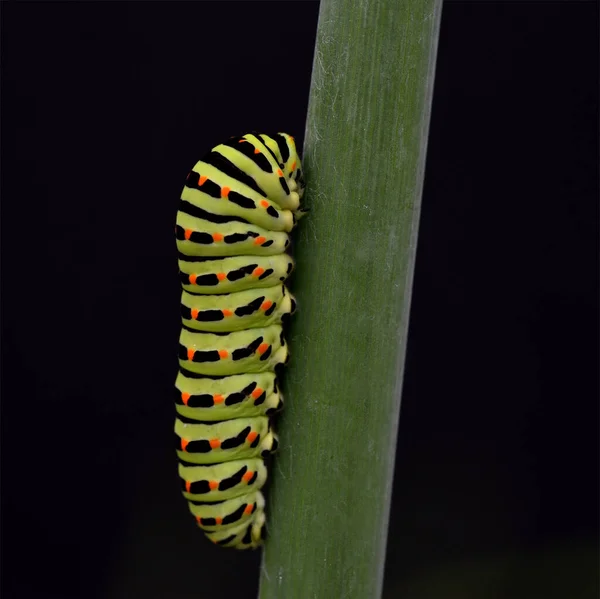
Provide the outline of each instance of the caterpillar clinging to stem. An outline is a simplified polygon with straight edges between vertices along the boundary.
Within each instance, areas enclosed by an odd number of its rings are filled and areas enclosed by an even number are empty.
[[[214,544],[242,549],[258,547],[263,539],[265,518],[262,488],[268,476],[263,458],[277,449],[278,441],[269,417],[282,406],[275,369],[289,360],[281,323],[295,310],[296,302],[284,284],[295,264],[286,251],[290,244],[289,234],[302,214],[300,203],[305,187],[293,137],[282,132],[272,136],[255,133],[233,138],[213,148],[189,173],[181,198],[176,227],[180,277],[183,288],[181,303],[182,325],[179,349],[179,371],[176,382],[176,422],[177,452],[184,496],[199,525]]]

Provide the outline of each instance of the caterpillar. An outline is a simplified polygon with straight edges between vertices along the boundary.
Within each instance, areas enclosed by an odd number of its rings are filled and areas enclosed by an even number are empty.
[[[254,133],[232,138],[216,146],[191,169],[182,192],[175,228],[182,291],[181,304],[182,328],[179,343],[179,370],[175,385],[176,418],[175,431],[182,491],[191,513],[208,538],[217,545],[242,549],[260,547],[265,531],[265,501],[261,490],[268,476],[264,459],[279,446],[270,417],[283,406],[275,370],[290,359],[281,324],[296,310],[296,302],[284,284],[295,264],[286,252],[290,244],[289,234],[304,212],[299,208],[305,185],[293,137],[282,132],[272,136]]]

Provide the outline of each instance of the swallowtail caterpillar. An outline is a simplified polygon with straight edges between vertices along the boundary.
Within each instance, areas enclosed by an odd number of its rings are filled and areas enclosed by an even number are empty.
[[[269,417],[283,406],[274,369],[288,362],[288,349],[282,332],[282,321],[295,311],[296,302],[284,284],[295,264],[286,251],[290,244],[289,234],[302,214],[300,203],[305,185],[293,137],[283,132],[272,136],[255,133],[233,138],[213,148],[189,173],[182,195],[175,228],[183,293],[181,301],[182,328],[179,349],[179,371],[176,382],[176,436],[179,474],[190,511],[209,539],[219,545],[241,549],[258,547],[264,539],[265,501],[260,489],[268,478],[264,458],[279,445]]]

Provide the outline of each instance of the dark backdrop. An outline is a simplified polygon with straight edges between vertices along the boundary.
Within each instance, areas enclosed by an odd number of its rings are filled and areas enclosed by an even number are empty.
[[[302,145],[318,9],[314,2],[2,3],[2,587],[6,599],[255,597],[260,555],[215,550],[195,528],[179,492],[172,442],[172,396],[179,325],[179,295],[173,227],[179,193],[188,170],[204,151],[228,136],[250,130],[290,130]],[[386,573],[386,597],[532,597],[544,584],[559,597],[596,597],[595,550],[598,537],[598,312],[597,303],[598,155],[597,6],[593,3],[447,3],[443,14],[411,320]]]

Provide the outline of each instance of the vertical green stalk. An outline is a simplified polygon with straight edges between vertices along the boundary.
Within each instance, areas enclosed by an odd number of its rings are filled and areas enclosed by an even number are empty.
[[[300,308],[293,320],[289,338],[292,357],[284,382],[285,409],[277,422],[282,446],[272,468],[268,512],[268,533],[261,574],[260,599],[376,599],[381,593],[403,370],[440,15],[441,0],[321,0],[304,155],[309,215],[300,222],[295,245],[297,267],[292,286]]]

